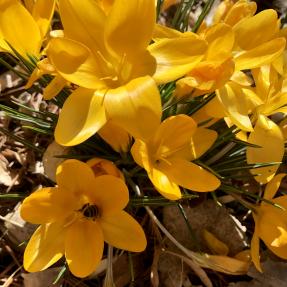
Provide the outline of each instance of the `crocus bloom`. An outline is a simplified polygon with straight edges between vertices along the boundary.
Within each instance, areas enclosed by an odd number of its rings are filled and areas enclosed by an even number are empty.
[[[136,139],[131,151],[135,161],[146,170],[149,177],[156,189],[166,198],[174,200],[181,198],[181,194],[179,185],[190,190],[202,192],[213,191],[219,187],[220,182],[216,176],[199,166],[189,161],[198,158],[207,151],[217,138],[217,132],[203,128],[198,128],[194,120],[186,115],[176,115],[169,118],[162,122],[160,126],[150,140],[146,142],[139,139]]]
[[[24,58],[29,59],[28,55],[39,57],[41,47],[44,38],[49,28],[51,19],[52,18],[55,6],[55,0],[39,0],[32,6],[28,5],[31,10],[31,15],[18,0],[0,0],[0,50],[13,53],[7,42]]]
[[[284,155],[284,136],[279,126],[270,119],[268,117],[279,112],[286,113],[287,96],[286,89],[286,80],[277,73],[271,65],[266,65],[252,71],[256,86],[256,87],[250,90],[247,97],[252,98],[253,104],[253,121],[255,124],[254,131],[251,132],[247,140],[250,143],[260,146],[260,148],[251,147],[247,147],[247,161],[249,164],[256,163],[281,162]],[[272,179],[276,172],[280,164],[272,166],[264,167],[252,170],[250,171],[254,174],[260,174],[254,178],[261,183],[266,183]]]
[[[67,160],[57,168],[57,176],[58,187],[44,188],[33,193],[24,200],[21,209],[21,215],[25,220],[35,224],[41,224],[32,236],[25,250],[24,257],[24,267],[27,271],[34,272],[44,270],[56,262],[64,255],[70,270],[75,276],[84,277],[92,273],[96,268],[102,257],[104,245],[104,241],[118,248],[136,252],[143,251],[147,245],[145,235],[141,227],[129,214],[122,210],[127,205],[129,198],[128,190],[123,180],[113,175],[104,175],[96,176],[91,168],[86,164],[76,160]]]
[[[275,195],[280,185],[281,181],[287,174],[278,174],[267,184],[265,189],[264,198],[271,201],[275,204],[279,205],[281,208],[273,206],[271,203],[263,202],[257,207],[253,213],[253,217],[255,222],[255,229],[251,243],[251,252],[252,260],[258,270],[262,272],[260,264],[259,253],[259,239],[262,239],[267,247],[275,254],[280,258],[287,259],[287,196],[285,195],[274,198]]]
[[[151,41],[155,24],[155,5],[154,0],[136,0],[132,1],[114,0],[108,14],[95,0],[59,0],[60,13],[64,28],[64,38],[52,39],[46,53],[59,74],[64,78],[80,87],[69,96],[61,111],[55,132],[56,141],[63,145],[75,145],[82,142],[97,132],[110,119],[123,128],[133,136],[146,140],[160,124],[161,114],[161,102],[159,92],[156,84],[162,84],[177,79],[182,76],[202,59],[207,46],[206,42],[194,34],[182,39],[164,39],[149,45]]]
[[[286,42],[284,37],[279,33],[278,18],[276,11],[271,9],[263,11],[253,16],[256,5],[245,3],[247,1],[240,1],[240,3],[232,10],[227,22],[216,24],[200,33],[206,36],[210,46],[208,50],[213,61],[205,61],[200,63],[194,68],[190,72],[187,77],[179,80],[176,94],[180,96],[190,92],[196,87],[199,91],[195,90],[194,95],[199,94],[204,91],[209,92],[216,89],[216,98],[206,105],[204,109],[205,113],[211,117],[218,118],[225,116],[229,118],[231,122],[244,131],[250,132],[254,130],[250,119],[244,101],[244,95],[238,91],[250,86],[253,82],[241,71],[243,70],[259,68],[264,65],[272,63],[279,69],[282,69],[281,64],[275,62],[281,59]],[[231,68],[226,52],[232,53],[232,59],[235,65],[233,75]],[[220,59],[226,59],[226,61],[214,61],[217,55],[224,54],[224,51],[226,56]],[[234,46],[230,33],[226,27],[232,28],[234,40]],[[206,70],[211,70],[206,77]],[[235,11],[242,14],[236,16]],[[217,35],[214,39],[212,35]],[[208,104],[212,107],[207,108]],[[221,37],[221,41],[217,40]]]

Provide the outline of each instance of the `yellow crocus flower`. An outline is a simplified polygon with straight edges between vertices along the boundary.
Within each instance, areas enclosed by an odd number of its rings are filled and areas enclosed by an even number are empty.
[[[63,145],[74,145],[79,144],[98,131],[110,119],[135,137],[145,139],[149,138],[160,123],[161,115],[161,100],[156,84],[162,84],[177,79],[185,74],[202,59],[207,46],[206,42],[194,34],[179,40],[175,39],[163,39],[150,45],[155,25],[155,7],[154,0],[141,0],[129,1],[115,0],[108,14],[93,0],[82,1],[78,0],[60,0],[59,5],[61,17],[63,23],[65,37],[51,40],[47,53],[49,58],[59,74],[67,80],[81,87],[71,94],[63,106],[55,132],[56,141]]]
[[[36,224],[41,224],[32,236],[25,250],[24,257],[24,268],[31,273],[46,269],[65,255],[70,270],[76,277],[85,277],[94,272],[102,257],[104,245],[104,241],[118,248],[136,252],[144,251],[146,244],[146,238],[142,227],[127,213],[123,209],[127,205],[129,198],[128,189],[123,180],[117,176],[106,174],[111,167],[105,168],[103,172],[98,173],[100,167],[98,166],[95,174],[89,165],[76,160],[67,160],[58,167],[56,176],[58,187],[43,188],[33,193],[25,199],[21,207],[21,217],[27,221]],[[100,163],[90,162],[93,168]]]
[[[40,54],[40,50],[45,36],[49,28],[51,19],[52,18],[55,6],[55,0],[37,0],[31,8],[31,13],[17,0],[0,0],[0,50],[14,54],[9,46],[10,44],[23,58],[29,59],[28,55],[38,58]]]
[[[131,152],[136,163],[145,169],[151,181],[157,190],[165,197],[169,199],[174,200],[181,198],[181,194],[179,186],[195,191],[202,192],[212,191],[216,189],[220,186],[220,182],[218,178],[203,168],[190,161],[198,158],[208,150],[217,138],[217,132],[203,128],[198,128],[194,120],[186,115],[178,115],[170,117],[163,121],[153,136],[147,142],[140,139],[136,139],[132,147]]]
[[[255,222],[255,228],[251,243],[251,257],[253,262],[258,270],[262,272],[259,255],[259,240],[261,239],[270,250],[280,258],[287,259],[287,196],[285,195],[274,198],[275,195],[280,185],[281,181],[287,174],[278,174],[267,184],[265,189],[264,198],[280,206],[280,208],[274,206],[269,203],[263,202],[257,207],[253,213],[253,217]]]
[[[287,111],[286,107],[287,103],[286,81],[285,77],[280,76],[271,65],[266,65],[252,71],[253,77],[257,86],[253,89],[250,89],[247,95],[247,99],[253,98],[253,109],[252,107],[254,129],[250,134],[247,140],[250,143],[260,146],[261,148],[247,147],[247,162],[250,164],[256,163],[281,162],[284,155],[284,136],[279,126],[270,119],[268,117],[279,112],[286,113]],[[250,171],[255,175],[256,180],[261,183],[266,183],[271,180],[279,167],[279,164],[272,166],[259,168]],[[248,112],[246,114],[248,117]]]

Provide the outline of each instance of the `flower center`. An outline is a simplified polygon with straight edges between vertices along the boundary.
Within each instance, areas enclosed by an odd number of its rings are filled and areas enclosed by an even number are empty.
[[[93,219],[93,220],[100,217],[100,209],[95,205],[90,205],[89,203],[85,203],[87,204],[84,204],[80,210],[79,210],[84,216],[85,217],[89,219]]]

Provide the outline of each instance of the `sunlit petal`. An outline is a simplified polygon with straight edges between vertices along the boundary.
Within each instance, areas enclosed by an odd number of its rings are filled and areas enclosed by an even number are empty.
[[[280,173],[282,174],[278,174],[268,183],[267,184],[265,188],[264,197],[266,199],[271,200],[275,195],[278,190],[282,180],[286,175],[285,173]]]
[[[255,127],[253,132],[251,132],[247,142],[260,146],[260,148],[251,147],[247,147],[247,162],[250,164],[260,163],[264,163],[281,162],[284,154],[284,137],[279,127],[275,123],[264,116],[260,115],[258,119]],[[251,170],[252,174],[260,174],[254,178],[259,182],[266,183],[272,179],[278,169],[279,165],[270,166],[253,169]]]
[[[62,77],[71,82],[83,87],[91,89],[99,89],[105,87],[105,83],[99,79],[102,77],[101,67],[100,64],[87,47],[80,43],[67,38],[55,38],[50,41],[47,51],[47,54],[51,62]]]
[[[151,164],[150,162],[149,153],[147,145],[145,142],[138,139],[136,139],[131,149],[131,153],[133,157],[133,158],[138,165],[145,168],[148,172],[150,169]]]
[[[168,118],[162,122],[150,144],[155,151],[157,150],[157,154],[162,157],[162,156],[166,157],[177,152],[181,153],[180,152],[190,147],[192,138],[190,137],[195,133],[197,125],[195,121],[190,117],[186,115],[180,114],[182,115],[172,116]]]
[[[147,243],[145,235],[143,230],[141,226],[134,218],[124,211],[120,211],[111,215],[103,216],[99,221],[103,231],[104,236],[104,240],[109,244],[117,248],[135,252],[139,252],[143,251],[146,247]]]
[[[33,6],[32,15],[38,26],[41,34],[41,37],[44,39],[50,27],[50,23],[54,12],[55,6],[55,0],[37,0]]]
[[[227,24],[233,26],[241,20],[252,16],[255,14],[257,7],[257,6],[256,2],[251,1],[239,0],[231,8],[226,15],[224,21]]]
[[[265,10],[259,13],[252,17],[246,18],[234,26],[233,29],[235,33],[236,41],[240,48],[244,50],[249,50],[255,48],[268,41],[274,38],[275,34],[279,31],[278,27],[277,22],[278,17],[276,11],[272,9],[268,9],[270,10]]]
[[[253,69],[261,66],[270,63],[277,58],[278,58],[283,51],[285,47],[285,42],[286,42],[284,38],[279,38],[272,40],[252,49],[253,50],[246,51],[234,57],[235,63],[235,68],[238,72],[238,70]]]
[[[136,138],[145,139],[151,137],[160,124],[161,116],[161,103],[159,91],[154,81],[151,77],[147,76],[132,80],[127,84],[116,89],[111,89],[106,93],[104,103],[108,117]]]
[[[99,91],[99,92],[82,88],[77,88],[68,98],[65,102],[63,107],[60,113],[57,125],[55,131],[55,138],[58,143],[62,145],[70,146],[78,144],[84,141],[96,133],[99,129],[103,127],[107,120],[106,118],[105,109],[103,105],[103,101],[104,93]]]
[[[181,193],[180,189],[177,184],[172,180],[162,171],[156,168],[152,168],[148,173],[148,175],[153,184],[158,191],[158,192],[162,194],[162,196],[171,200],[177,200],[181,198]]]
[[[103,38],[104,26],[106,19],[105,13],[102,10],[97,3],[97,1],[91,0],[87,0],[83,1],[79,0],[60,0],[59,5],[60,13],[64,28],[65,36],[69,38],[80,42],[84,44],[88,47],[94,52],[100,49],[103,50]]]
[[[65,254],[66,258],[69,268],[73,275],[83,278],[91,274],[96,268],[100,262],[103,254],[104,242],[103,234],[100,226],[97,221],[83,219],[75,222],[67,229],[65,241]]]
[[[41,45],[41,38],[40,31],[35,21],[31,15],[18,0],[1,0],[0,3],[0,35],[19,53],[25,58],[28,59],[27,53],[38,57]],[[8,46],[4,44],[4,50]]]
[[[216,91],[218,97],[224,107],[225,112],[234,124],[235,124],[241,129],[245,131],[251,131],[253,130],[251,122],[248,115],[249,111],[248,110],[248,105],[247,103],[248,99],[242,91],[239,86],[230,83],[226,85],[220,89]]]
[[[157,41],[158,40],[166,38],[175,38],[183,36],[183,35],[184,34],[179,31],[168,27],[163,25],[157,24],[156,24],[154,29],[153,36],[153,40]]]
[[[64,190],[68,191],[70,195],[72,195],[76,198],[78,198],[77,203],[81,205],[81,197],[88,196],[94,192],[95,188],[95,180],[96,178],[92,170],[87,164],[77,160],[69,159],[60,164],[57,169],[56,174],[56,179],[59,187]],[[89,199],[84,199],[87,201]]]
[[[197,128],[196,132],[193,135],[191,141],[191,147],[192,159],[196,159],[198,158],[206,152],[213,144],[217,138],[217,132],[214,131],[209,129],[203,128],[199,127],[201,128]]]
[[[108,17],[105,29],[105,41],[110,51],[116,53],[121,59],[124,54],[131,55],[144,51],[147,47],[151,39],[155,23],[155,19],[156,13],[154,0],[140,0],[136,1],[122,0],[115,0]]]
[[[112,175],[103,175],[95,178],[94,185],[90,188],[89,197],[91,201],[99,207],[101,212],[102,216],[108,216],[125,208],[128,203],[129,199],[129,194],[127,186],[123,180]]]
[[[45,100],[50,100],[59,94],[64,87],[66,86],[67,82],[62,76],[58,75],[53,78],[53,79],[45,88],[43,91],[43,96]]]
[[[183,187],[194,191],[203,192],[207,192],[215,190],[221,185],[220,180],[210,172],[199,166],[191,162],[176,158],[172,158],[174,159],[169,159],[169,163],[161,162],[160,165],[160,169],[175,183]]]
[[[57,188],[43,188],[39,190],[26,197],[21,206],[20,213],[22,218],[27,221],[36,224],[40,224],[52,222],[56,221],[62,218],[66,217],[72,212],[75,207],[75,198],[65,190]]]
[[[27,245],[25,250],[24,257],[24,267],[27,271],[32,272],[36,272],[41,271],[47,268],[52,265],[60,259],[64,254],[64,246],[65,248],[64,239],[65,236],[63,222],[59,220],[58,222],[42,225],[35,231]]]
[[[203,59],[205,53],[207,48],[207,44],[205,40],[200,39],[195,35],[192,34],[188,37],[184,37],[172,39],[164,39],[160,40],[153,44],[149,46],[149,50],[156,59],[157,65],[157,69],[154,76],[155,81],[159,84],[166,83],[177,79],[183,76],[193,69],[193,67]]]
[[[209,43],[206,57],[208,61],[215,60],[222,60],[222,61],[226,58],[230,57],[234,43],[234,34],[231,27],[223,23],[222,23],[215,25],[208,29],[205,35],[205,40]]]

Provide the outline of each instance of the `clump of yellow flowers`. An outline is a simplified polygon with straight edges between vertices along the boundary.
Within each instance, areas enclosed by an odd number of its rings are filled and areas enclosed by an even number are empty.
[[[246,207],[251,209],[255,223],[254,233],[251,243],[251,258],[257,269],[261,271],[259,255],[259,238],[263,240],[267,248],[281,258],[287,259],[287,230],[286,195],[273,198],[285,174],[278,173],[285,154],[287,99],[286,28],[282,27],[276,11],[271,9],[256,13],[256,3],[248,0],[223,0],[208,25],[201,16],[191,31],[183,22],[174,22],[172,27],[160,25],[156,20],[159,13],[176,1],[135,0],[38,0],[34,1],[0,0],[0,49],[18,59],[27,72],[25,80],[26,88],[31,89],[40,82],[44,98],[59,106],[60,111],[49,127],[59,145],[74,147],[82,155],[88,152],[87,162],[69,158],[57,167],[55,187],[43,187],[24,199],[20,214],[26,221],[40,225],[28,242],[24,255],[24,268],[29,272],[43,271],[64,256],[71,272],[77,277],[85,277],[94,272],[103,256],[105,242],[120,249],[141,253],[146,247],[147,241],[143,228],[125,209],[128,204],[142,197],[152,200],[156,197],[165,202],[173,203],[177,200],[204,192],[212,192],[214,199],[217,193],[243,191],[237,177],[242,170],[249,171],[249,178],[240,178],[245,183],[253,176],[259,186],[266,184],[264,196],[246,194],[239,201]],[[232,274],[245,273],[250,263],[234,258],[205,255],[202,266]],[[55,30],[51,24],[55,10],[60,23]]]

